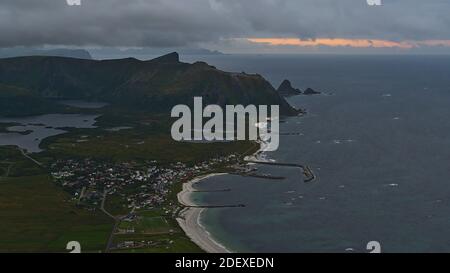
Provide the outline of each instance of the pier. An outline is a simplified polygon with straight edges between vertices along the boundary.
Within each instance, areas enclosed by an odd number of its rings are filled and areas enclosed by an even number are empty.
[[[295,133],[280,133],[280,135],[285,136],[299,136],[303,134],[301,133],[297,133],[293,132]]]
[[[243,204],[239,204],[237,205],[210,205],[200,206],[194,205],[190,206],[186,206],[184,207],[191,208],[209,208],[207,209],[214,208],[242,208],[247,206]]]
[[[304,182],[307,183],[314,181],[316,178],[315,174],[309,166],[293,163],[288,163],[270,162],[262,161],[248,160],[245,162],[251,163],[265,165],[279,166],[286,167],[301,168],[305,177]],[[274,179],[280,179],[279,177],[275,177]],[[264,178],[269,178],[270,176],[268,177],[261,177]],[[256,177],[260,176],[258,175],[259,176],[254,176]]]
[[[217,190],[193,190],[190,192],[198,193],[202,193],[217,192],[229,192],[232,190],[230,189],[219,189]]]
[[[246,177],[251,177],[263,179],[276,180],[283,180],[287,178],[279,176],[274,176],[267,174],[258,174],[250,172],[236,172],[234,173],[228,173],[231,175],[236,175]]]
[[[316,179],[316,176],[315,175],[309,166],[306,166],[302,169],[304,169],[304,176],[307,178],[303,181],[306,183],[307,183],[311,182]]]
[[[258,175],[260,174],[242,174],[242,176],[249,177],[259,178],[261,179],[278,180],[282,180],[286,179],[285,177],[275,176],[268,175],[264,174]]]
[[[290,163],[286,163],[270,162],[260,161],[248,160],[245,162],[258,164],[265,165],[271,165],[278,166],[293,167],[304,168],[304,166],[300,164]]]

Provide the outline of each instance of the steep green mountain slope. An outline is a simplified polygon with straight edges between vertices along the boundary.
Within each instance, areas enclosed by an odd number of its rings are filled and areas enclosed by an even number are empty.
[[[125,59],[100,61],[75,59],[59,57],[44,57],[40,56],[0,59],[0,85],[9,87],[0,89],[0,100],[9,100],[13,97],[17,100],[27,100],[31,97],[42,99],[76,99],[106,101],[115,105],[152,112],[161,112],[169,110],[175,104],[188,104],[192,102],[194,96],[203,96],[205,104],[253,104],[280,105],[280,112],[285,115],[293,115],[297,113],[276,91],[269,82],[259,75],[223,72],[214,67],[202,62],[191,64],[179,62],[178,53],[173,53],[148,61],[141,61],[131,58]],[[16,90],[20,90],[26,95],[18,96]]]

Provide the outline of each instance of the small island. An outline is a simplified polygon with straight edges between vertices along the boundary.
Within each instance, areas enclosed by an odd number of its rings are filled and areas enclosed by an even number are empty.
[[[307,88],[306,90],[302,92],[300,89],[296,88],[294,88],[289,80],[284,80],[281,84],[277,90],[277,91],[280,95],[284,97],[288,97],[300,95],[313,95],[320,94],[322,93],[311,88]]]
[[[305,95],[313,95],[320,94],[322,93],[311,88],[307,88],[303,93]]]
[[[285,97],[295,96],[298,95],[302,94],[302,91],[299,89],[294,88],[289,80],[284,80],[281,84],[277,90],[279,94]]]

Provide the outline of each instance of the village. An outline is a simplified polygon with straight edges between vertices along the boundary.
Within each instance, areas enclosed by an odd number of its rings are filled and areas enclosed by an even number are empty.
[[[127,209],[148,209],[160,206],[167,200],[168,194],[171,187],[174,183],[188,179],[220,165],[238,163],[237,155],[230,155],[225,157],[219,157],[190,166],[180,162],[162,166],[155,161],[151,161],[143,163],[129,162],[114,163],[89,159],[75,159],[59,160],[51,165],[52,175],[57,184],[63,187],[66,191],[70,193],[78,205],[85,206],[90,209],[96,209],[101,205],[104,198],[111,195],[118,195],[125,199],[127,204]]]

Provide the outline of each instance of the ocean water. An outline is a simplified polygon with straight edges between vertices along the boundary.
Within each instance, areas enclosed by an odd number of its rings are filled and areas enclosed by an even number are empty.
[[[300,169],[258,165],[259,172],[287,177],[285,180],[269,180],[228,175],[215,177],[201,181],[196,187],[203,190],[228,188],[230,192],[199,193],[194,196],[197,202],[205,204],[245,204],[246,208],[210,209],[203,214],[201,221],[215,239],[234,251],[258,252],[368,252],[366,246],[369,241],[379,241],[383,252],[450,252],[450,56],[234,56],[209,56],[199,58],[225,70],[261,74],[276,86],[284,79],[289,79],[295,87],[303,88],[310,87],[328,93],[327,95],[290,97],[289,101],[295,106],[305,108],[308,112],[307,116],[286,118],[280,126],[280,132],[301,134],[281,137],[279,150],[265,154],[268,158],[281,162],[310,165],[319,179],[309,184],[304,184]],[[187,61],[194,61],[197,57],[183,58]]]

